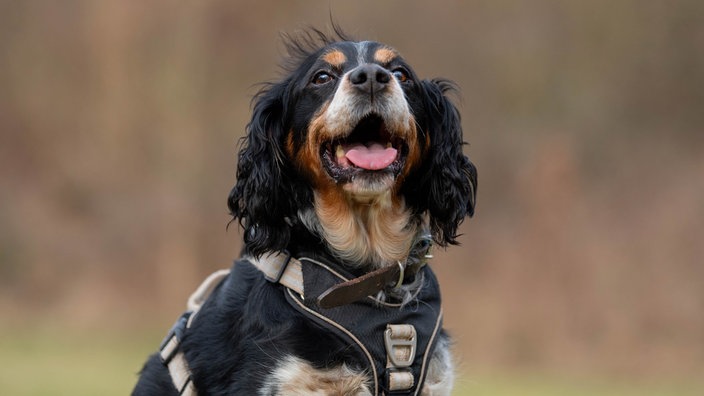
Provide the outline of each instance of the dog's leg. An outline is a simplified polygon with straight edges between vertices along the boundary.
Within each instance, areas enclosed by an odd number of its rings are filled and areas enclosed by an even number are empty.
[[[439,339],[434,353],[429,363],[428,370],[421,394],[421,396],[445,396],[450,395],[454,381],[454,366],[449,346],[449,340],[445,337]]]
[[[307,362],[294,356],[285,357],[265,381],[259,393],[263,396],[331,396],[335,395],[354,396],[372,396],[368,385],[369,379],[364,373],[356,372],[345,365],[334,368],[321,370],[313,367]]]

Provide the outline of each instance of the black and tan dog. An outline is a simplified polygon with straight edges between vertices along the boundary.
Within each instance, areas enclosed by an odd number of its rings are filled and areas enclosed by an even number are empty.
[[[455,88],[449,80],[421,80],[396,50],[374,41],[351,41],[338,32],[334,39],[314,30],[288,42],[287,76],[280,81],[266,85],[255,98],[253,114],[239,158],[236,184],[229,197],[228,207],[244,229],[245,252],[232,269],[209,280],[192,299],[189,311],[178,321],[158,352],[147,361],[133,395],[448,395],[453,384],[453,367],[447,335],[443,332],[439,290],[436,279],[426,263],[431,242],[444,246],[456,243],[458,224],[473,214],[477,181],[476,169],[462,151],[463,141],[458,110],[444,95]]]

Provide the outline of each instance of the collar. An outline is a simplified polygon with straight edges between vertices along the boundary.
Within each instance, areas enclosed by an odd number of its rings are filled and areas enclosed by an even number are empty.
[[[331,308],[349,304],[375,294],[391,285],[395,288],[400,288],[408,279],[413,279],[416,273],[433,257],[430,253],[432,245],[432,238],[427,232],[419,235],[408,257],[404,262],[398,261],[396,265],[391,265],[335,285],[323,292],[317,299],[318,305],[323,308]],[[249,257],[249,261],[262,272],[267,280],[273,283],[279,283],[303,296],[304,292],[302,266],[299,260],[286,251],[266,253],[258,258]]]

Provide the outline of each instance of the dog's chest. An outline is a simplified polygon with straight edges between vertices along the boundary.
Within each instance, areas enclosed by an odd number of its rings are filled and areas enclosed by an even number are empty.
[[[304,286],[303,296],[289,289],[284,290],[288,303],[315,326],[317,330],[332,339],[338,346],[332,350],[345,350],[349,352],[346,356],[345,366],[358,368],[370,374],[374,384],[369,384],[376,394],[392,390],[397,394],[414,394],[424,381],[429,360],[433,353],[442,321],[441,303],[438,283],[432,271],[426,267],[419,274],[423,279],[423,284],[412,302],[403,306],[396,304],[388,304],[369,298],[350,304],[328,309],[321,308],[315,303],[316,297],[333,285],[341,281],[339,273],[332,270],[323,263],[310,259],[301,258]],[[313,362],[322,365],[326,362]]]

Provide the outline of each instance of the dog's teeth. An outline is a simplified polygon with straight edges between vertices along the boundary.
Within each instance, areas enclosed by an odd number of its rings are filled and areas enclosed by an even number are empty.
[[[392,146],[391,142],[387,142],[386,147],[387,148],[391,148]]]
[[[341,145],[338,145],[336,149],[336,157],[339,158],[344,158],[345,156],[345,152]]]

